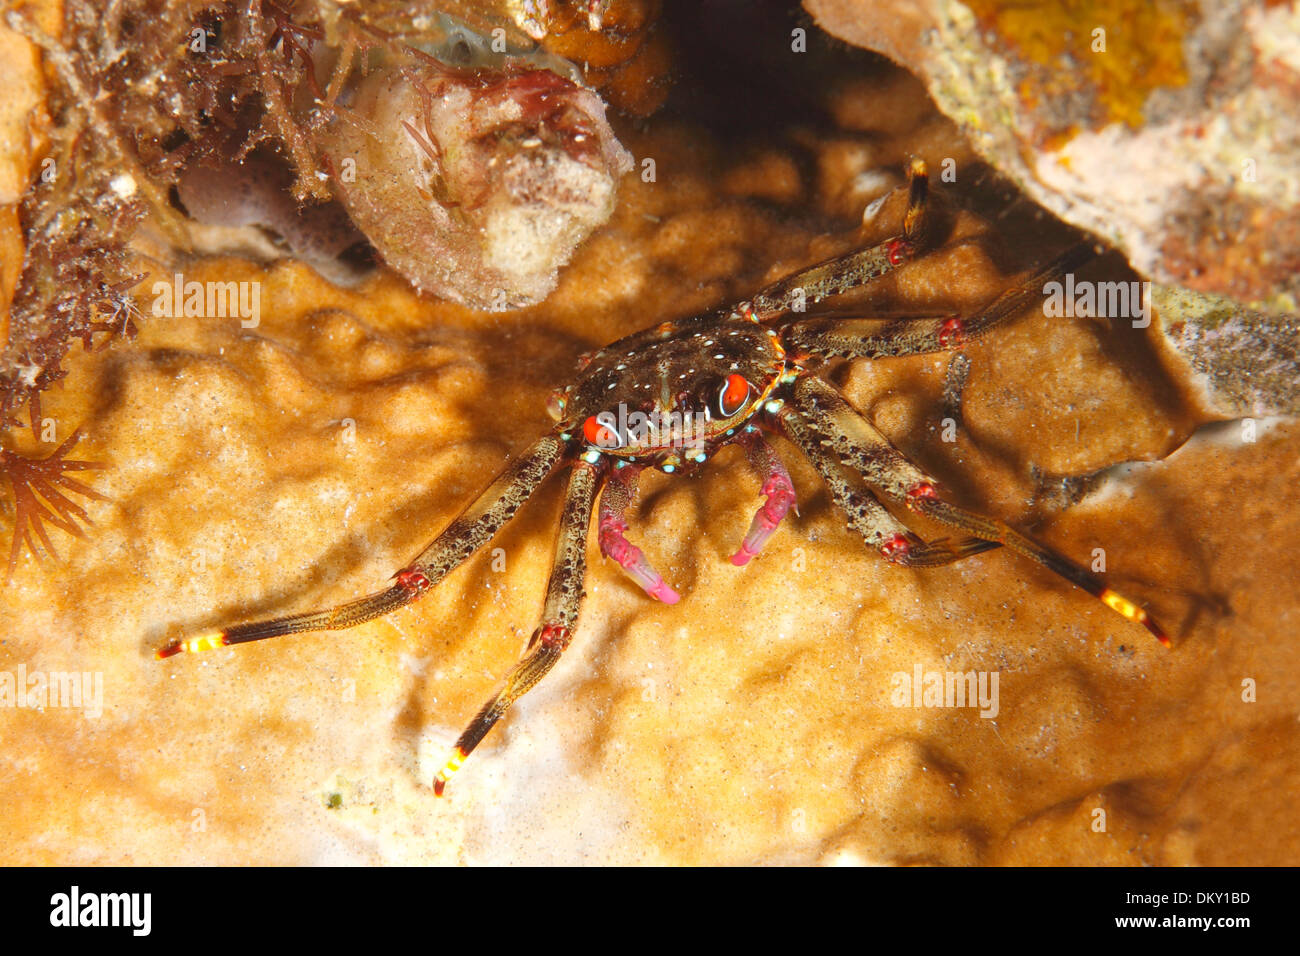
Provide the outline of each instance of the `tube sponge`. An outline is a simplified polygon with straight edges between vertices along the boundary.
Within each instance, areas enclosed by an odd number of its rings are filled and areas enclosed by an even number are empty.
[[[527,306],[543,300],[555,287],[559,268],[570,260],[577,246],[612,214],[618,178],[632,168],[632,158],[618,142],[606,121],[604,104],[595,93],[559,74],[515,61],[494,69],[463,69],[422,56],[409,65],[378,69],[361,80],[348,106],[349,120],[336,122],[323,134],[323,145],[343,204],[386,262],[421,290],[475,308],[499,310]]]

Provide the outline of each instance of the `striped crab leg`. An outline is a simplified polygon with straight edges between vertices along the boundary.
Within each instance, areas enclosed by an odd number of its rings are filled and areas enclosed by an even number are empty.
[[[900,505],[984,540],[1000,543],[1038,563],[1101,600],[1107,606],[1127,620],[1143,625],[1166,649],[1172,645],[1166,633],[1138,603],[1114,590],[1094,575],[1057,552],[1014,530],[1002,521],[979,515],[943,501],[936,490],[937,483],[899,452],[832,387],[809,375],[796,381],[793,391],[795,408],[819,436],[822,445],[857,472],[873,488]]]
[[[447,783],[475,748],[514,702],[534,686],[551,670],[571,641],[583,600],[587,540],[601,466],[578,462],[571,468],[552,570],[548,583],[541,623],[533,633],[524,656],[509,674],[500,690],[483,706],[458,739],[451,755],[435,778],[434,789],[437,795],[442,796]]]
[[[926,543],[895,518],[859,480],[855,481],[833,453],[823,443],[821,437],[800,413],[786,405],[778,414],[778,419],[786,434],[800,449],[814,466],[828,486],[833,500],[848,518],[848,526],[892,563],[913,567],[936,567],[999,547],[999,543],[975,538],[964,538],[954,542],[943,540]]]
[[[771,284],[754,296],[748,307],[760,321],[791,311],[802,311],[806,306],[864,285],[887,274],[924,251],[927,224],[928,176],[924,162],[916,158],[909,167],[909,197],[901,235],[854,253],[817,264]]]
[[[783,340],[791,350],[825,356],[876,358],[915,355],[957,349],[1004,323],[1025,313],[1033,306],[1043,304],[1045,284],[1079,268],[1097,256],[1087,243],[1072,247],[1024,279],[969,318],[924,316],[906,316],[882,323],[879,317],[807,318],[791,323],[783,332]]]
[[[345,629],[386,614],[418,599],[493,537],[552,471],[566,447],[558,437],[548,436],[540,440],[510,466],[405,569],[395,574],[396,582],[387,589],[336,607],[260,621],[233,625],[171,641],[156,652],[158,659],[307,631]]]

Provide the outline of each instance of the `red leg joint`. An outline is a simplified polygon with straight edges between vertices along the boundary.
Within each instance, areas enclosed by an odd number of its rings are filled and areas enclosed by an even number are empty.
[[[901,534],[896,534],[882,545],[880,549],[883,556],[888,560],[895,563],[904,563],[910,554],[911,544],[907,537]]]
[[[941,327],[939,334],[939,343],[941,348],[961,348],[966,344],[967,338],[963,321],[957,317],[952,317],[945,321]]]
[[[911,257],[914,251],[912,244],[903,238],[894,238],[887,243],[886,250],[889,263],[893,266],[898,266]]]
[[[397,585],[407,591],[420,592],[427,590],[432,584],[425,573],[417,568],[407,568],[396,575]]]
[[[922,510],[928,502],[938,501],[938,494],[933,485],[927,482],[919,482],[906,491],[906,501],[909,508],[913,510]]]

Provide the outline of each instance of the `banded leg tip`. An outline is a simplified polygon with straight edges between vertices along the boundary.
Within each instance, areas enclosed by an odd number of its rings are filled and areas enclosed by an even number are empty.
[[[183,653],[198,653],[226,646],[226,631],[212,631],[185,640],[175,639],[169,642],[157,651],[155,656],[159,661]]]
[[[1167,649],[1172,649],[1172,642],[1164,631],[1144,609],[1128,598],[1108,587],[1102,589],[1098,596],[1102,602],[1128,620],[1142,625]]]
[[[730,557],[730,562],[737,567],[745,567],[754,555],[747,552],[742,548]]]
[[[467,752],[458,745],[443,768],[438,772],[433,783],[434,794],[439,797],[443,796],[447,784],[451,778],[460,768],[466,758]]]

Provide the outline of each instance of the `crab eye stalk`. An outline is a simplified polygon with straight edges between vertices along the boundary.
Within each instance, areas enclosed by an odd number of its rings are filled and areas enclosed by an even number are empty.
[[[751,385],[742,375],[733,373],[729,375],[721,387],[717,396],[716,407],[722,418],[729,418],[736,414],[742,409],[749,397],[751,389]]]
[[[548,398],[547,407],[548,412],[556,422],[563,420],[566,411],[567,403],[567,393],[565,389],[555,389]]]
[[[623,447],[625,442],[616,429],[598,421],[598,416],[591,416],[586,419],[583,425],[583,434],[588,443],[603,449],[615,449]]]

